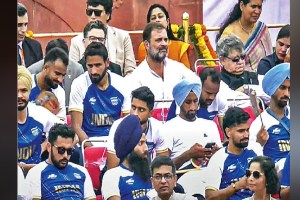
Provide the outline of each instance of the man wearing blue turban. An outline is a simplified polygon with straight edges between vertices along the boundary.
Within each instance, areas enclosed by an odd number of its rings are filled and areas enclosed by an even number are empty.
[[[201,90],[201,85],[200,81],[191,81],[187,79],[184,79],[176,84],[173,90],[173,96],[176,103],[180,108],[180,112],[178,116],[166,122],[159,131],[161,135],[165,138],[165,142],[170,152],[170,157],[174,162],[177,169],[187,169],[197,167],[193,159],[207,161],[215,150],[222,145],[217,127],[213,121],[196,117]],[[204,148],[205,144],[212,142],[216,144],[211,148]]]
[[[261,113],[259,117],[254,120],[250,127],[250,136],[249,147],[256,148],[260,148],[265,156],[271,157],[275,163],[279,166],[279,171],[286,157],[290,151],[290,119],[289,108],[288,104],[290,99],[290,63],[282,63],[274,67],[266,73],[262,82],[262,86],[265,93],[271,97],[270,103],[268,108]]]

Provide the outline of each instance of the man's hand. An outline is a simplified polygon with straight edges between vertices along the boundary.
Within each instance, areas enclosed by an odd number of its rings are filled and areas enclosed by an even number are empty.
[[[201,145],[197,143],[195,143],[189,150],[189,157],[192,158],[196,158],[194,159],[201,158],[207,158],[211,156],[212,154],[212,152],[210,148],[205,148]]]
[[[269,135],[264,126],[262,126],[257,135],[257,137],[256,142],[257,142],[262,146],[264,146],[268,140],[269,139]]]
[[[84,144],[84,148],[88,147],[92,147],[94,145],[90,142],[85,142]]]
[[[247,181],[247,177],[245,176],[243,177],[239,180],[239,181],[235,183],[236,188],[235,188],[238,192],[238,190],[247,189],[248,188]]]

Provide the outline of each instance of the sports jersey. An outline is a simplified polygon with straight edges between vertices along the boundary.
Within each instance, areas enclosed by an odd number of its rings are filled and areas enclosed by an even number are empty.
[[[66,115],[65,98],[65,92],[63,88],[59,85],[57,85],[59,86],[55,89],[50,88],[48,91],[52,92],[57,98],[58,99],[60,111],[59,112],[56,116],[65,120],[66,122]],[[32,83],[32,87],[29,98],[29,101],[34,102],[35,102],[36,99],[41,92],[41,91],[37,84],[37,79],[36,74],[31,74],[33,82]]]
[[[167,100],[171,101],[173,98],[172,92],[175,85],[181,80],[186,78],[191,80],[200,81],[199,77],[198,77],[190,70],[185,67],[185,65],[176,61],[166,58],[164,62],[164,77],[162,78],[151,69],[148,64],[146,59],[142,62],[140,64],[131,74],[126,76],[125,78],[130,79],[131,87],[131,91],[135,89],[142,86],[146,86],[150,88],[154,95],[156,100]],[[171,102],[164,103],[160,102],[155,102],[154,108],[169,108],[171,103]]]
[[[118,196],[123,200],[148,200],[148,198],[146,194],[152,187],[150,180],[146,182],[136,175],[134,173],[131,169],[126,168],[123,164],[120,164],[120,166],[110,169],[104,174],[102,185],[102,195],[104,199],[105,200],[106,200],[113,196]]]
[[[216,115],[220,116],[224,116],[225,113],[228,108],[227,104],[226,103],[219,93],[218,93],[212,103],[208,107],[204,108],[200,107],[197,111],[197,117],[200,118],[211,120],[213,120]],[[175,102],[176,101],[173,101],[170,107],[167,117],[167,121],[168,121],[176,116],[180,111],[180,107],[177,106]]]
[[[246,169],[248,169],[249,163],[253,158],[258,155],[252,150],[248,150],[246,147],[240,155],[236,155],[228,152],[228,147],[223,147],[214,154],[211,158],[206,169],[206,185],[205,189],[220,190],[229,187],[231,184],[236,182],[245,175]],[[251,191],[247,189],[243,190],[240,190],[233,195],[228,199],[232,200],[238,200],[243,199],[252,195]]]
[[[215,142],[217,146],[222,147],[222,145],[217,126],[213,121],[200,118],[196,118],[196,120],[192,122],[187,121],[182,119],[179,115],[171,120],[166,122],[159,131],[162,136],[165,140],[166,145],[171,152],[170,158],[173,159],[179,156],[192,147],[196,142],[204,147],[208,143]],[[179,168],[181,169],[191,164],[191,160],[186,162]]]
[[[18,123],[18,162],[23,162],[27,164],[38,164],[41,160],[40,156],[41,154],[41,144],[45,139],[51,127],[56,123],[64,123],[44,107],[35,105],[34,103],[28,102],[27,108],[27,118],[24,124]]]
[[[155,153],[162,151],[167,150],[167,148],[163,138],[158,131],[162,124],[161,122],[156,119],[152,117],[148,119],[146,133],[146,143],[148,147],[148,157],[150,161],[152,161],[155,155]],[[110,153],[114,153],[115,155],[114,141],[114,137],[116,130],[118,126],[124,118],[121,118],[114,122],[110,130],[109,135],[108,142],[108,146],[107,148]]]
[[[92,182],[90,176],[85,168],[76,164],[69,162],[67,166],[63,169],[59,169],[53,165],[48,163],[44,161],[30,169],[26,177],[26,182],[28,189],[28,196],[35,198],[40,198],[44,200],[56,200],[67,199],[80,200],[84,199],[95,198],[95,194],[93,189]]]
[[[280,122],[267,112],[265,109],[261,114],[261,118],[258,116],[252,123],[249,130],[250,135],[249,138],[249,148],[255,149],[262,150],[264,155],[272,158],[275,163],[282,159],[286,157],[290,151],[290,135]],[[260,120],[262,119],[264,125],[269,135],[269,139],[263,147],[258,143],[256,141],[257,135],[262,125]],[[286,109],[286,116],[281,119],[290,129],[290,122],[289,109]]]
[[[281,173],[281,182],[280,180],[281,187],[286,187],[290,186],[290,153],[289,153],[286,158],[283,169]]]
[[[83,131],[90,137],[108,136],[110,128],[114,121],[120,118],[121,112],[129,112],[130,108],[130,104],[129,93],[126,88],[126,84],[124,78],[120,76],[113,73],[107,72],[108,76],[109,86],[104,90],[100,90],[97,85],[92,83],[88,72],[85,72],[73,81],[71,88],[69,107],[69,111],[75,111],[82,112],[83,117],[82,126]]]

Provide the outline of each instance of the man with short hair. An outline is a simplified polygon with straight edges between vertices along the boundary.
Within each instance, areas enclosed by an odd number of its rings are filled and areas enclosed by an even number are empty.
[[[120,160],[120,166],[110,169],[104,174],[102,186],[102,195],[105,200],[135,199],[142,200],[148,200],[146,193],[152,188],[150,180],[150,176],[151,176],[147,157],[148,153],[148,149],[146,143],[146,136],[143,132],[139,117],[135,115],[129,115],[120,123],[115,133],[114,140],[114,144],[117,156]]]
[[[174,192],[174,188],[176,185],[177,179],[176,172],[176,168],[172,160],[167,156],[158,156],[152,161],[151,166],[151,172],[152,176],[151,180],[153,187],[156,190],[157,194],[155,197],[148,198],[151,200],[198,200],[196,199],[198,198],[187,195],[188,194],[176,193]]]
[[[65,105],[68,106],[69,104],[69,99],[72,81],[84,72],[81,66],[77,63],[72,60],[69,59],[69,62],[67,68],[66,74],[63,80],[62,85],[65,91]],[[45,51],[46,55],[51,50],[56,47],[63,49],[66,53],[68,56],[69,49],[68,51],[68,46],[65,40],[64,40],[60,38],[52,40],[47,44]],[[43,70],[44,63],[44,59],[43,59],[29,66],[28,69],[32,74],[37,74]]]
[[[86,49],[84,56],[87,64],[88,70],[73,81],[71,89],[69,111],[71,114],[72,126],[79,138],[80,143],[81,145],[82,141],[91,137],[95,137],[108,136],[110,128],[114,121],[120,118],[121,114],[126,115],[129,113],[130,108],[129,93],[126,87],[126,83],[124,78],[108,71],[109,62],[107,49],[102,43],[92,42]],[[89,141],[84,144],[90,147],[92,145]]]
[[[86,48],[91,42],[100,42],[103,44],[105,44],[106,36],[106,30],[102,22],[100,21],[90,21],[85,27],[83,33],[84,38],[82,42],[84,43],[84,47]],[[121,66],[110,61],[109,68],[108,68],[110,71],[122,76]],[[87,69],[86,62],[84,57],[82,57],[81,60],[78,61],[82,66],[85,72]]]
[[[252,193],[247,187],[247,180],[245,176],[246,169],[248,168],[250,161],[258,155],[252,150],[247,149],[249,138],[249,124],[248,122],[250,115],[238,107],[231,107],[226,111],[223,122],[223,129],[228,138],[228,146],[221,148],[211,157],[206,170],[206,179],[205,198],[208,200],[218,200],[223,199],[238,200],[253,196]]]
[[[202,160],[203,162],[207,162],[213,153],[222,145],[217,127],[213,121],[196,117],[196,112],[198,108],[199,99],[201,92],[201,85],[200,81],[194,82],[184,79],[174,86],[173,93],[174,99],[176,103],[180,108],[180,114],[164,124],[159,131],[164,138],[170,152],[170,156],[175,164],[177,169],[186,169],[195,168],[194,160]],[[210,147],[204,148],[207,143],[215,143]]]
[[[43,54],[41,46],[41,44],[36,40],[26,37],[26,33],[28,24],[28,15],[26,7],[21,3],[18,2],[17,9],[18,35],[17,40],[18,54],[17,61],[18,65],[23,65],[27,67],[36,62],[42,59],[43,59]]]
[[[112,16],[112,12],[113,2],[112,0],[87,0],[86,14],[89,22],[94,21],[101,21],[104,25],[107,31],[107,36],[105,42],[109,56],[109,59],[113,62],[121,66],[122,75],[124,76],[130,73],[135,69],[136,65],[131,39],[129,35],[126,31],[107,25]],[[71,39],[70,51],[69,56],[73,60],[78,62],[83,56],[85,49],[84,44],[83,46],[82,40],[84,39],[83,34],[80,34],[75,37]]]
[[[67,71],[68,62],[69,62],[68,56],[64,50],[58,47],[55,47],[47,53],[44,59],[44,63],[43,70],[37,74],[32,75],[33,80],[32,89],[29,98],[30,101],[34,102],[40,93],[44,91],[49,91],[55,94],[58,100],[60,110],[57,115],[62,120],[66,121],[66,117],[65,96],[65,91],[60,85],[63,81],[65,75]]]
[[[167,147],[165,145],[164,138],[160,135],[158,131],[161,126],[161,122],[156,119],[152,117],[151,118],[154,104],[154,96],[150,89],[146,86],[141,86],[143,87],[138,88],[131,93],[131,106],[130,115],[136,115],[139,117],[142,128],[146,136],[146,143],[148,147],[148,157],[149,163],[156,155],[169,155]],[[115,167],[119,165],[119,160],[116,156],[113,140],[117,127],[124,118],[121,118],[114,122],[111,128],[109,133],[108,146],[108,150],[107,163],[108,169]]]
[[[264,155],[272,158],[272,160],[277,164],[275,165],[279,167],[278,170],[282,169],[283,164],[286,157],[290,151],[290,110],[288,105],[290,98],[290,63],[282,63],[270,69],[265,75],[262,82],[262,86],[265,93],[271,97],[270,103],[268,108],[263,111],[252,123],[250,129],[250,140],[249,147],[254,148],[258,150],[262,150]]]
[[[44,107],[35,105],[29,101],[29,96],[31,91],[32,85],[32,77],[29,71],[23,66],[18,66],[18,83],[17,94],[18,102],[17,109],[18,131],[18,162],[24,171],[25,175],[29,169],[33,166],[41,161],[41,154],[45,148],[45,140],[51,127],[56,123],[64,123]]]
[[[145,26],[143,33],[143,37],[144,45],[146,49],[147,53],[145,60],[141,62],[131,75],[125,78],[131,79],[131,86],[133,90],[141,86],[148,86],[154,94],[156,100],[173,100],[172,92],[173,88],[178,82],[184,78],[194,80],[200,79],[190,70],[186,68],[184,64],[178,62],[170,59],[166,57],[168,53],[168,38],[166,28],[162,24],[155,22],[150,22]],[[166,103],[162,102],[156,102],[153,108],[161,108],[170,107],[170,102]]]
[[[50,130],[47,145],[47,149],[49,153],[49,156],[47,160],[40,163],[31,169],[28,173],[26,179],[28,190],[28,196],[34,199],[85,199],[87,200],[96,199],[95,193],[94,193],[91,179],[87,170],[81,166],[68,161],[69,160],[73,151],[73,145],[75,134],[71,128],[65,124],[55,124]]]

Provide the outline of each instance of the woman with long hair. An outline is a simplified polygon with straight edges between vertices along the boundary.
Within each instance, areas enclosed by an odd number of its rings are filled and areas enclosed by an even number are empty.
[[[258,63],[259,63],[260,59],[268,55],[272,54],[272,44],[269,32],[267,26],[262,22],[258,20],[261,14],[262,10],[262,6],[263,0],[238,0],[238,3],[236,4],[226,20],[223,23],[220,28],[219,32],[216,37],[216,42],[222,37],[233,34],[239,37],[244,44],[245,52],[247,56],[246,63],[246,70],[256,72]]]
[[[150,7],[147,14],[147,23],[152,22],[158,22],[164,25],[164,26],[167,30],[167,35],[169,40],[168,45],[168,58],[175,60],[182,63],[188,68],[190,69],[190,64],[188,56],[188,50],[190,45],[187,43],[180,41],[174,36],[172,31],[171,29],[171,25],[170,18],[168,12],[165,7],[159,4],[154,4],[150,6]],[[138,58],[140,64],[145,58],[146,56],[146,51],[143,41],[139,46],[138,53]]]
[[[253,196],[245,199],[243,200],[277,200],[270,195],[274,194],[278,194],[279,192],[279,181],[275,167],[275,164],[271,158],[264,156],[259,156],[252,159],[249,164],[249,169],[246,170],[246,174],[248,187],[250,190],[254,192]]]

